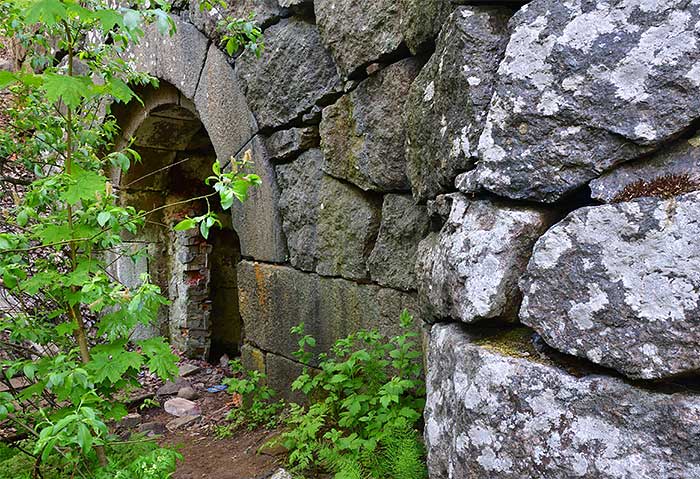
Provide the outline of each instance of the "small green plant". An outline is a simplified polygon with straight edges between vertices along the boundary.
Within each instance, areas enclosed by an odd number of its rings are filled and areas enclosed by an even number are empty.
[[[282,434],[281,442],[289,451],[289,465],[298,473],[309,471],[320,465],[322,469],[334,473],[336,479],[380,478],[385,479],[423,479],[427,477],[423,446],[418,428],[425,402],[425,386],[423,381],[421,355],[416,333],[412,330],[413,319],[405,310],[401,316],[402,334],[389,339],[375,331],[360,331],[336,342],[329,354],[318,354],[318,371],[314,373],[308,366],[293,384],[293,389],[301,392],[311,399],[309,407],[291,404],[287,424],[289,430]],[[315,340],[304,333],[304,324],[292,329],[292,333],[300,336],[296,358],[310,367],[313,356],[305,349],[316,345]]]
[[[283,400],[275,401],[276,392],[266,385],[266,375],[255,370],[245,371],[238,359],[230,362],[233,373],[237,376],[224,380],[224,384],[228,386],[228,391],[239,399],[239,407],[232,409],[227,418],[231,423],[231,428],[236,429],[242,426],[246,426],[251,430],[258,427],[275,428],[279,423],[279,414],[285,407]],[[221,431],[224,435],[227,431]]]
[[[144,410],[150,409],[157,408],[161,406],[160,402],[151,398],[146,398],[142,401],[144,402],[139,406],[139,410],[143,411]]]

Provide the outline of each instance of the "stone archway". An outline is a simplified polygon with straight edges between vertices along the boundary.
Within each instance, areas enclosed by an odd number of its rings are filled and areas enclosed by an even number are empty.
[[[196,216],[206,211],[206,200],[187,201],[192,198],[201,197],[211,192],[204,182],[216,157],[214,146],[193,104],[170,84],[162,81],[159,88],[143,88],[138,93],[143,102],[141,108],[117,107],[114,112],[123,132],[123,142],[133,140],[132,146],[141,156],[141,162],[134,164],[125,175],[114,171],[113,180],[123,203],[144,211],[153,211],[138,237],[128,239],[134,252],[141,250],[148,253],[135,262],[128,258],[117,259],[115,269],[122,282],[137,284],[139,275],[147,272],[170,300],[170,305],[162,309],[158,331],[137,331],[139,335],[166,334],[177,348],[192,357],[208,358],[213,354],[238,354],[242,337],[242,323],[238,306],[236,267],[241,258],[241,247],[229,211],[216,211],[223,224],[222,230],[213,229],[208,239],[202,238],[197,230],[174,231],[173,226],[186,216]],[[216,209],[217,201],[210,201],[211,206]]]

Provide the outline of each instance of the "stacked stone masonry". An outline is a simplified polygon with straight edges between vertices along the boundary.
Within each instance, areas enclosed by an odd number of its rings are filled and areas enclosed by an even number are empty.
[[[241,349],[245,366],[266,371],[272,385],[284,391],[301,368],[292,354],[298,347],[288,330],[303,321],[323,351],[337,338],[359,328],[375,327],[392,335],[404,308],[419,318],[428,337],[425,430],[431,478],[700,478],[700,242],[700,141],[696,132],[700,107],[700,0],[539,0],[525,1],[245,0],[231,12],[255,11],[265,34],[266,50],[260,60],[246,54],[231,59],[219,49],[216,19],[225,12],[202,13],[194,4],[174,8],[177,33],[165,41],[152,29],[131,55],[136,64],[174,87],[202,121],[218,158],[225,163],[249,149],[263,183],[248,202],[232,208],[232,223],[242,245],[237,277],[245,340]],[[681,185],[669,193],[663,185]]]

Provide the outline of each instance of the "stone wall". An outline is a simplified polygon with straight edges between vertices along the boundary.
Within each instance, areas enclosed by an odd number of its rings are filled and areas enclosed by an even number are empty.
[[[216,13],[201,13],[195,4],[177,8],[178,33],[166,41],[151,30],[132,58],[140,66],[176,87],[194,105],[220,160],[250,149],[265,186],[231,212],[243,259],[237,273],[246,365],[266,370],[272,384],[283,389],[299,368],[292,355],[297,346],[288,329],[303,320],[324,349],[336,338],[362,326],[392,331],[403,307],[432,326],[428,350],[428,402],[425,419],[431,478],[700,478],[700,391],[696,385],[700,363],[700,192],[700,141],[695,131],[700,113],[700,0],[536,0],[530,1],[249,0],[235,3],[234,14],[254,10],[265,32],[266,52],[260,60],[244,55],[231,60],[217,48]]]

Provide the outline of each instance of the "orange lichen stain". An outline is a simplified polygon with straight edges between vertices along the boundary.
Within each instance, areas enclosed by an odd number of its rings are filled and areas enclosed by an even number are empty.
[[[267,311],[267,289],[265,273],[259,263],[254,263],[254,273],[256,281],[256,285],[258,302],[260,307],[261,311]]]

